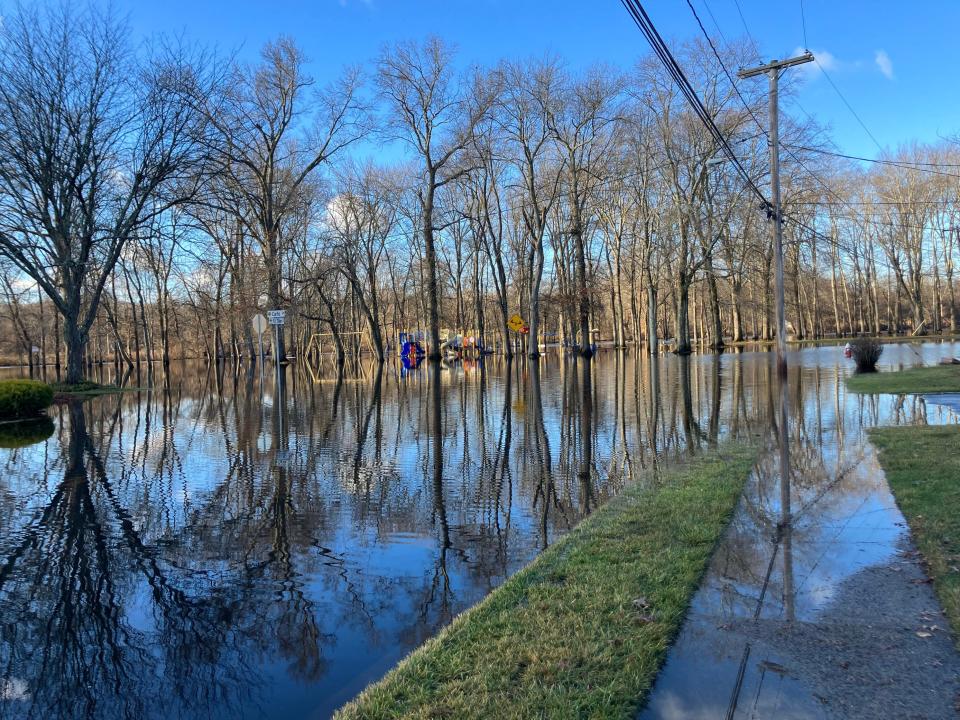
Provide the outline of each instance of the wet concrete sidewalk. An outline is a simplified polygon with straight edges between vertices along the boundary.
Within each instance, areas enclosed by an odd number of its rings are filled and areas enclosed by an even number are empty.
[[[947,624],[871,446],[860,428],[863,418],[852,418],[838,404],[835,427],[810,429],[801,418],[792,430],[792,468],[786,506],[775,449],[759,464],[744,493],[736,515],[695,598],[686,621],[640,718],[958,718],[960,661]]]

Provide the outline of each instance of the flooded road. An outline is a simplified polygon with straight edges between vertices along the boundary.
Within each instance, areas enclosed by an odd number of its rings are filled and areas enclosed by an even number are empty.
[[[731,437],[770,436],[777,416],[772,355],[764,352],[650,359],[607,351],[589,366],[553,355],[536,364],[490,360],[483,366],[456,366],[438,371],[358,366],[341,377],[290,367],[281,382],[245,367],[177,366],[153,378],[153,390],[137,390],[51,408],[53,424],[27,441],[0,438],[0,718],[326,717],[456,615],[475,603],[635,477]],[[836,346],[791,352],[790,395],[795,464],[805,466],[808,485],[796,489],[795,511],[817,498],[884,511],[889,496],[870,491],[872,456],[862,454],[863,428],[878,424],[957,421],[952,409],[916,398],[850,396],[842,383],[850,365]],[[713,603],[756,605],[754,583],[767,572],[769,536],[778,512],[776,488],[755,473],[754,520],[734,528],[741,549],[728,557],[737,582],[703,590],[694,609]],[[854,566],[814,549],[810,561],[794,553],[794,574],[770,573],[768,582],[781,600],[761,612],[815,613]],[[958,352],[957,345],[887,346],[881,366],[909,366]],[[865,524],[845,530],[855,542],[876,540]],[[889,550],[866,544],[860,568]],[[794,545],[808,532],[821,539],[822,529],[810,530],[795,522]],[[127,384],[145,387],[148,378],[132,376]]]

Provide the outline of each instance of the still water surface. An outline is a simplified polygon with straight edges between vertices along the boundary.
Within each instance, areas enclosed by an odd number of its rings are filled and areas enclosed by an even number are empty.
[[[314,376],[292,366],[280,384],[245,368],[184,365],[153,378],[153,387],[52,408],[52,436],[35,444],[0,450],[0,717],[61,718],[324,718],[557,539],[626,483],[731,437],[768,436],[777,414],[771,355],[762,351],[651,360],[612,352],[602,352],[591,366],[552,355],[539,363],[487,361],[486,365],[405,371],[359,366],[340,376]],[[828,416],[854,426],[928,420],[923,400],[849,396],[842,382],[849,368],[838,347],[792,352],[791,396],[796,415],[815,430]],[[956,345],[888,346],[883,359],[887,367],[920,364],[957,351]],[[133,377],[130,386],[147,385],[147,377]]]

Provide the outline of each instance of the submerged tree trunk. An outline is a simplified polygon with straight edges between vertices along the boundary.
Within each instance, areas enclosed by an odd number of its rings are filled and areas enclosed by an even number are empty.
[[[682,355],[688,355],[692,353],[692,349],[690,337],[689,316],[689,299],[690,283],[686,277],[682,276],[678,280],[676,301],[677,321],[677,340],[676,353]]]

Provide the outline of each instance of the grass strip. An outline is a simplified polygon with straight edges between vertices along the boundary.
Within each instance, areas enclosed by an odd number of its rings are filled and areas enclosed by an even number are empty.
[[[876,428],[870,430],[870,438],[879,451],[879,459],[898,504],[910,527],[916,544],[926,563],[937,594],[954,631],[955,639],[960,638],[960,453],[960,425]]]
[[[938,366],[914,368],[897,371],[859,374],[851,376],[846,380],[849,390],[859,393],[891,393],[889,394],[960,392],[960,365],[938,365]]]
[[[53,383],[49,386],[54,390],[54,402],[61,402],[75,400],[82,400],[95,397],[133,391],[142,389],[134,387],[121,387],[110,384],[101,384],[90,381],[83,381],[77,384]]]
[[[385,718],[630,718],[643,701],[676,634],[714,548],[727,525],[757,453],[754,449],[737,445],[696,459],[630,486],[479,603],[405,659],[381,681],[373,684],[335,716],[341,720]]]

